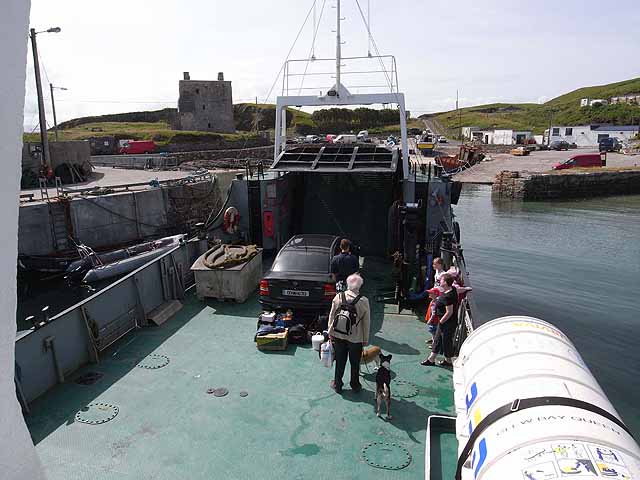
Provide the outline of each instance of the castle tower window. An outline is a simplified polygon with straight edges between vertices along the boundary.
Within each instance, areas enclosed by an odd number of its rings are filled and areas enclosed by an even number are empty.
[[[195,91],[196,94],[199,94],[199,88],[196,88]]]
[[[211,128],[211,123],[208,123],[208,128]]]
[[[205,110],[206,105],[203,104],[202,106],[202,110]]]

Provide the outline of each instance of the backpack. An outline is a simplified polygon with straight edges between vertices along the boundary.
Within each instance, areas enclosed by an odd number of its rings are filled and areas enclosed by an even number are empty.
[[[288,329],[288,341],[293,344],[306,344],[308,341],[307,336],[307,332],[303,325],[294,325]]]
[[[337,312],[334,324],[334,328],[335,332],[346,335],[351,335],[352,330],[358,323],[356,305],[362,295],[358,295],[352,302],[348,302],[346,298],[345,292],[341,292],[341,304]]]

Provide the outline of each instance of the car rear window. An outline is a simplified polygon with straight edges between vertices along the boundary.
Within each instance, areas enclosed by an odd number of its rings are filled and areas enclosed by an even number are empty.
[[[272,271],[279,272],[312,272],[329,273],[329,259],[327,253],[313,252],[308,251],[284,250],[277,258],[272,267]]]

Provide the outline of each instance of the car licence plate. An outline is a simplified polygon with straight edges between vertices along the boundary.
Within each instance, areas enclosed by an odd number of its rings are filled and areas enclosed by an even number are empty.
[[[295,290],[290,290],[286,289],[282,291],[283,295],[288,296],[304,297],[308,297],[309,295],[309,291]]]

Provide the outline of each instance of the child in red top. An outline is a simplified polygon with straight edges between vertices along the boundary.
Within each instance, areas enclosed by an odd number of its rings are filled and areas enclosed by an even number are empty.
[[[429,298],[431,299],[427,309],[427,312],[425,318],[427,325],[428,330],[431,335],[430,339],[425,342],[429,345],[432,344],[434,339],[434,335],[437,329],[439,321],[439,317],[436,313],[436,306],[435,301],[438,296],[443,292],[437,287],[428,290]]]

